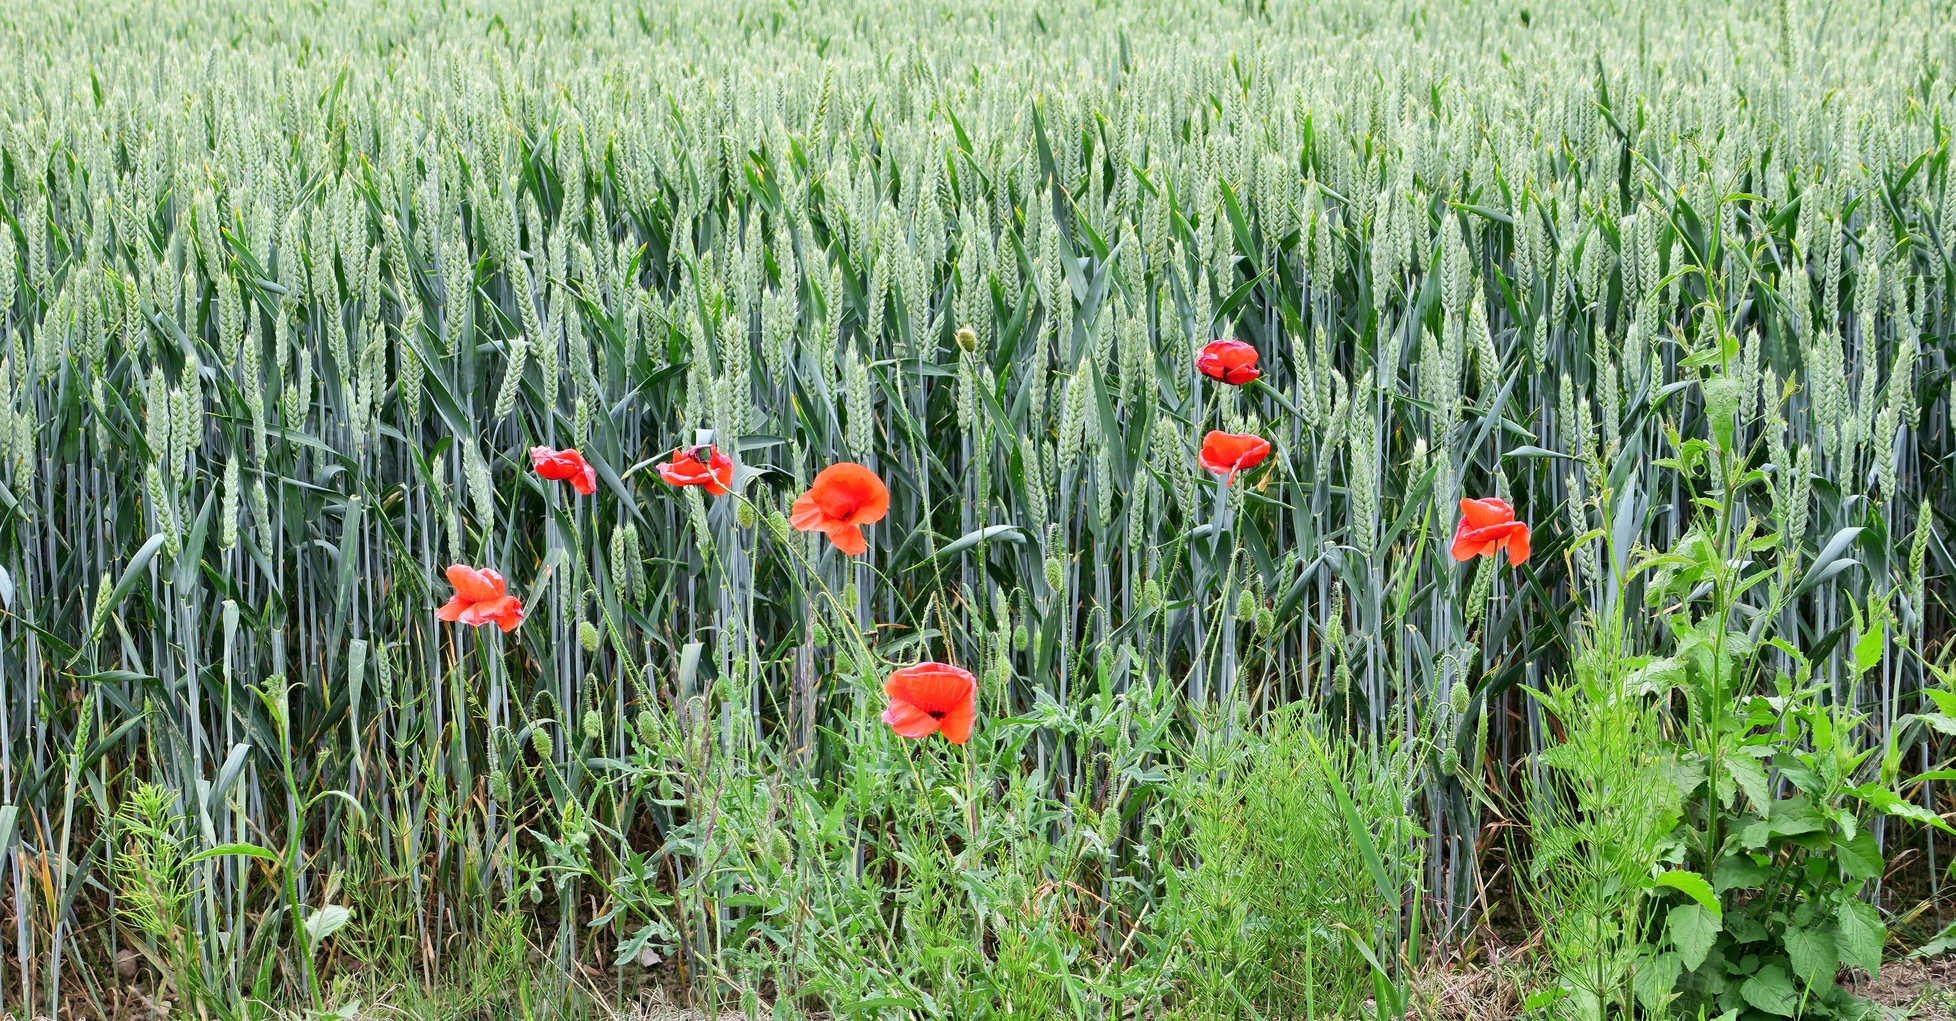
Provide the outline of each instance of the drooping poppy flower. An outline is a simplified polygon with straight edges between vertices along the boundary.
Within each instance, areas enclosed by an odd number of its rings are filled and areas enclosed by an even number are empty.
[[[1206,344],[1196,360],[1197,369],[1206,376],[1233,385],[1244,385],[1260,377],[1261,372],[1256,366],[1260,356],[1254,347],[1244,342],[1231,339],[1218,339]]]
[[[1458,524],[1451,552],[1456,561],[1465,561],[1479,555],[1492,555],[1499,550],[1505,550],[1512,565],[1519,565],[1529,558],[1531,532],[1528,524],[1516,521],[1513,509],[1506,501],[1496,498],[1481,499],[1461,499],[1460,505],[1462,516]]]
[[[1230,484],[1238,471],[1248,470],[1261,462],[1272,450],[1269,441],[1251,434],[1236,434],[1212,431],[1205,435],[1199,456],[1199,462],[1203,468],[1221,476],[1225,484]]]
[[[504,577],[498,572],[488,568],[477,570],[461,564],[453,564],[445,570],[446,577],[456,590],[455,596],[437,610],[437,619],[479,627],[492,622],[505,632],[513,631],[524,618],[521,601],[507,594]]]
[[[530,452],[535,470],[541,477],[551,480],[569,480],[576,491],[583,495],[592,495],[596,490],[596,471],[576,449],[554,450],[544,446],[535,446]]]
[[[725,495],[730,492],[735,470],[734,462],[712,445],[701,445],[675,451],[670,463],[656,465],[657,472],[664,481],[675,487],[704,486],[710,495]]]
[[[922,738],[939,731],[954,745],[968,741],[975,718],[976,680],[970,672],[956,666],[934,662],[925,662],[895,670],[886,681],[885,690],[891,701],[880,718],[898,734],[910,738]]]
[[[858,555],[867,551],[867,544],[859,526],[880,521],[888,511],[890,494],[887,487],[875,473],[863,465],[845,462],[830,466],[816,475],[809,490],[795,501],[790,518],[793,527],[802,531],[818,531],[826,533],[837,548],[849,555]]]

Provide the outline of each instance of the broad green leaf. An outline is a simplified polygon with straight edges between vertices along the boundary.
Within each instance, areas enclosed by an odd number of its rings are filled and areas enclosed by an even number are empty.
[[[1695,969],[1704,963],[1721,930],[1720,917],[1696,902],[1674,906],[1667,915],[1666,927],[1673,944],[1677,948],[1680,960],[1687,970]]]
[[[352,912],[350,908],[338,905],[330,905],[312,912],[305,918],[304,927],[310,943],[315,947],[351,920]]]
[[[1833,933],[1822,930],[1792,925],[1785,930],[1784,939],[1794,975],[1806,986],[1831,986],[1835,974],[1839,967],[1839,954]]]
[[[1776,963],[1764,966],[1741,985],[1740,993],[1746,1002],[1757,1009],[1773,1015],[1789,1018],[1795,1016],[1800,1003],[1800,993],[1782,965]]]
[[[1670,887],[1681,891],[1701,905],[1716,918],[1722,918],[1722,909],[1710,883],[1700,873],[1684,870],[1671,870],[1659,875],[1655,881],[1657,885]]]
[[[1858,968],[1872,975],[1878,975],[1884,946],[1887,938],[1887,931],[1874,907],[1857,899],[1847,899],[1837,906],[1835,915],[1839,958],[1849,966]]]

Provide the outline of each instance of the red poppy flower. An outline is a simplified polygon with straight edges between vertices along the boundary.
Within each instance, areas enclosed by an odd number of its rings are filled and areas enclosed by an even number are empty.
[[[725,495],[730,492],[735,470],[733,462],[713,445],[691,447],[675,451],[670,463],[656,465],[657,472],[664,481],[675,487],[702,486],[712,495]]]
[[[1529,558],[1531,532],[1528,524],[1516,521],[1513,509],[1506,501],[1496,498],[1481,499],[1461,499],[1460,506],[1462,514],[1452,546],[1452,557],[1461,562],[1482,555],[1492,555],[1498,550],[1505,550],[1512,565],[1519,565]]]
[[[437,610],[438,620],[458,622],[478,627],[493,622],[505,632],[513,631],[524,618],[521,602],[507,594],[503,575],[492,569],[475,569],[456,563],[446,569],[446,576],[457,592],[455,596]]]
[[[596,489],[596,479],[595,470],[576,449],[554,450],[544,446],[535,446],[530,452],[535,470],[541,477],[551,480],[569,480],[577,492],[584,495],[592,495]]]
[[[1226,484],[1230,484],[1238,471],[1247,470],[1258,464],[1269,454],[1271,446],[1268,440],[1249,434],[1235,434],[1212,431],[1206,434],[1199,455],[1199,462],[1202,467],[1221,476]]]
[[[814,479],[809,490],[795,501],[790,518],[793,527],[802,531],[820,531],[826,533],[837,548],[850,556],[866,552],[867,545],[859,526],[881,520],[889,509],[889,491],[880,478],[865,466],[854,463],[839,463],[824,469]]]
[[[969,672],[956,666],[934,662],[925,662],[895,670],[886,681],[885,690],[891,701],[880,718],[899,735],[910,738],[923,738],[940,731],[953,745],[968,741],[975,718],[975,677]]]
[[[1219,339],[1206,344],[1196,360],[1197,369],[1206,376],[1233,385],[1243,385],[1259,378],[1262,372],[1256,367],[1260,355],[1252,345],[1232,339]]]

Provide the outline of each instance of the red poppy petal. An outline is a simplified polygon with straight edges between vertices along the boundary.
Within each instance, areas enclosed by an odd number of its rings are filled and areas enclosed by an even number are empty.
[[[975,678],[970,672],[953,665],[934,662],[925,662],[897,669],[886,679],[885,690],[890,697],[912,703],[928,712],[947,713],[971,701],[975,688]]]
[[[1452,545],[1451,554],[1458,561],[1465,561],[1492,551],[1493,543],[1475,536],[1474,530],[1463,530],[1456,537]]]
[[[963,745],[969,739],[975,720],[975,702],[968,697],[962,704],[945,715],[938,723],[940,732],[953,744]]]
[[[893,699],[882,715],[881,720],[901,736],[909,738],[922,738],[938,730],[941,723],[921,708],[900,699]]]
[[[582,495],[593,495],[596,491],[596,477],[594,467],[586,463],[579,472],[571,476],[573,488]]]
[[[472,603],[495,598],[503,594],[500,575],[492,571],[478,571],[461,564],[453,564],[445,570],[446,578],[454,588],[458,597]]]
[[[1519,565],[1528,560],[1530,553],[1531,531],[1527,525],[1518,523],[1518,528],[1508,541],[1507,550],[1511,565]]]
[[[795,529],[803,531],[824,531],[828,523],[811,493],[806,493],[796,499],[791,509],[790,522]]]
[[[715,450],[711,456],[711,463],[707,473],[708,479],[705,484],[709,495],[726,495],[730,492],[735,473],[735,467],[731,460],[720,454]]]
[[[1499,499],[1461,499],[1460,506],[1463,520],[1470,527],[1478,528],[1505,523],[1513,520],[1512,508]]]
[[[465,610],[473,604],[457,595],[437,609],[436,614],[439,620],[450,622],[457,621]]]
[[[493,622],[506,632],[513,630],[523,618],[520,602],[512,596],[503,597],[474,605],[463,613],[462,622],[478,626]]]
[[[845,554],[853,556],[865,553],[867,549],[867,542],[860,528],[854,525],[839,525],[828,528],[828,534],[833,544]]]

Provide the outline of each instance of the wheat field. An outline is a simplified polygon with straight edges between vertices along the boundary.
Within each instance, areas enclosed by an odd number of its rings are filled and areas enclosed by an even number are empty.
[[[1956,660],[1950,645],[1956,22],[1947,2],[1416,2],[557,0],[22,0],[1,13],[0,298],[0,1010],[14,1017],[586,1016],[653,1000],[756,1017],[1376,1017],[1421,1014],[1426,976],[1485,968],[1542,1017],[1859,1017],[1858,975],[1950,948]],[[967,672],[965,709],[913,705],[911,741],[892,672],[922,662]],[[886,489],[887,512],[833,506],[825,469],[850,464]],[[1461,501],[1513,512],[1477,547]]]

